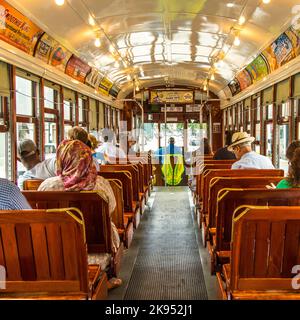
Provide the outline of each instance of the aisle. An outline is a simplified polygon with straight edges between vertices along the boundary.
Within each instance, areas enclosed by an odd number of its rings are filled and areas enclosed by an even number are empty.
[[[139,241],[139,248],[133,270],[124,299],[127,300],[139,299],[152,300],[160,299],[165,300],[198,300],[207,299],[207,295],[199,252],[193,227],[193,223],[189,204],[188,191],[187,187],[170,187],[166,188],[162,187],[157,189],[156,195],[152,210],[147,213],[147,221],[143,221],[143,231]]]

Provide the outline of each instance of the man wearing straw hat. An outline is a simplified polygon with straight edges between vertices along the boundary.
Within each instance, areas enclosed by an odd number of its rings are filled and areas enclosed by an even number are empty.
[[[228,146],[228,150],[233,152],[238,160],[232,165],[231,169],[275,169],[271,161],[268,157],[261,155],[251,150],[251,144],[256,138],[252,137],[245,132],[235,132],[232,137],[232,143]]]

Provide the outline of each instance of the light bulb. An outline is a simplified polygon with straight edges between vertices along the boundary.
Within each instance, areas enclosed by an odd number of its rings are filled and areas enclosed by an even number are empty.
[[[60,6],[64,5],[64,2],[66,1],[62,0],[55,0],[56,5]]]
[[[272,1],[270,0],[263,0],[264,5],[265,4],[268,4]]]
[[[234,7],[234,3],[227,3],[226,6],[230,8]]]
[[[136,91],[139,91],[140,90],[138,84],[136,87]]]
[[[128,79],[126,80],[131,81],[131,77],[128,73],[127,78]]]
[[[212,73],[211,78],[211,80],[215,80],[215,76],[214,73]]]
[[[207,90],[207,86],[205,85],[204,85],[203,90],[206,91]]]
[[[120,66],[119,62],[117,59],[114,64],[115,69],[116,68],[119,68]]]
[[[244,24],[246,20],[245,16],[240,16],[239,20],[238,24],[239,22],[239,25],[243,25]]]
[[[101,42],[99,37],[98,36],[95,40],[94,44],[96,47],[100,47],[101,46]]]
[[[240,40],[238,36],[236,36],[234,40],[234,44],[233,42],[234,46],[239,46],[240,44]]]
[[[94,19],[90,14],[89,16],[89,20],[88,18],[89,23],[91,26],[95,26],[95,24],[96,24]]]

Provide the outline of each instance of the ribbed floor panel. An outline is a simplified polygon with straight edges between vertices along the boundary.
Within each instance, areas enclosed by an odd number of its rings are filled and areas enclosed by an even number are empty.
[[[207,300],[207,295],[201,263],[191,217],[187,189],[179,187],[175,188],[160,189],[157,193],[154,205],[147,222],[134,268],[124,300]]]

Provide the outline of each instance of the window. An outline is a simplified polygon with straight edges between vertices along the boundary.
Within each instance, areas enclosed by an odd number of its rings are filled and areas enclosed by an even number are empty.
[[[38,97],[39,89],[39,79],[33,75],[24,72],[20,70],[17,70],[16,81],[16,104],[17,122],[16,124],[17,144],[24,139],[28,139],[33,140],[36,144],[37,142],[39,128],[38,126],[39,112],[39,95]],[[17,165],[17,178],[26,171],[25,167],[18,160]]]
[[[45,159],[51,158],[55,156],[56,152],[57,145],[58,139],[58,116],[59,94],[59,87],[52,87],[44,86],[44,145],[44,149]]]
[[[87,127],[88,123],[88,98],[84,96],[80,96],[78,99],[78,120],[79,126],[83,127]]]
[[[286,151],[289,144],[289,125],[287,124],[282,125],[278,126],[279,134],[279,146],[278,144],[279,152],[279,168],[284,170],[285,171],[285,175],[287,175],[288,171],[288,161],[286,157]]]
[[[16,111],[17,115],[33,116],[34,114],[34,109],[33,98],[34,100],[33,91],[33,82],[27,79],[17,76],[16,77]]]
[[[280,117],[282,118],[286,118],[290,117],[291,113],[290,103],[288,102],[284,102],[286,103],[282,103],[280,107]]]
[[[159,134],[158,123],[144,123],[144,151],[150,151],[148,150],[156,151],[159,147]]]
[[[266,106],[266,119],[268,120],[272,120],[273,118],[273,104],[269,104],[267,105]]]
[[[3,178],[8,178],[9,174],[8,175],[9,167],[8,163],[9,159],[9,154],[8,145],[9,147],[8,138],[8,133],[6,132],[0,132],[0,147],[1,145],[0,152],[0,177]]]
[[[273,136],[273,123],[268,123],[266,126],[266,156],[272,159],[272,154]]]

